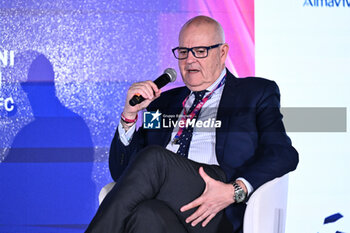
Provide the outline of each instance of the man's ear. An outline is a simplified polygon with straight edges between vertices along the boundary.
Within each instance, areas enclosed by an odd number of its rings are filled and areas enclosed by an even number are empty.
[[[227,57],[229,49],[229,45],[226,43],[225,43],[221,46],[220,53],[220,57],[222,62],[224,63]]]

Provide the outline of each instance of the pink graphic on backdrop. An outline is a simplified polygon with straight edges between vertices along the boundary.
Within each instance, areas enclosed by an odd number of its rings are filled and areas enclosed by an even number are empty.
[[[255,52],[254,29],[254,0],[224,0],[220,1],[212,0],[202,0],[186,1],[184,0],[182,4],[187,5],[189,12],[188,17],[191,18],[200,14],[210,16],[220,22],[225,31],[226,41],[229,45],[230,49],[226,65],[229,69],[240,77],[249,76],[253,76],[255,73]]]
[[[168,52],[172,47],[176,47],[178,44],[177,38],[181,25],[189,19],[198,15],[206,15],[215,19],[220,22],[225,32],[226,42],[229,44],[230,48],[226,64],[229,70],[239,77],[254,76],[255,72],[255,63],[254,18],[254,0],[223,0],[219,1],[213,0],[182,0],[179,13],[162,15],[160,21],[160,32],[164,34],[160,38],[160,44],[162,47],[160,48],[161,64],[162,69],[166,67],[166,65],[176,65],[173,67],[177,67],[177,63]],[[177,80],[181,81],[180,76]]]

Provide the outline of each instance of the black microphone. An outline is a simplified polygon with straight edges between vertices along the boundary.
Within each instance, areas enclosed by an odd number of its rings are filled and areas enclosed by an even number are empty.
[[[154,82],[159,89],[163,87],[170,82],[174,82],[176,79],[177,75],[176,71],[172,68],[167,68],[162,75],[157,78]],[[132,106],[134,106],[140,103],[145,100],[143,96],[141,95],[136,94],[130,99],[129,104]]]

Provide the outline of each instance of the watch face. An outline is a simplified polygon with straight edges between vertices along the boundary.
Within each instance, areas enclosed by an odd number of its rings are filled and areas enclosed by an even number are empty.
[[[244,201],[245,197],[244,191],[243,193],[239,193],[236,197],[237,197],[237,200],[235,201],[240,202]]]

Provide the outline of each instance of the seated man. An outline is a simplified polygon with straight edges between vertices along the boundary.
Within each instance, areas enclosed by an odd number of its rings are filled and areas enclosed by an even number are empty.
[[[242,232],[242,226],[247,197],[264,183],[281,176],[295,169],[298,162],[298,155],[285,132],[279,107],[279,91],[275,82],[260,78],[237,79],[224,67],[229,47],[225,42],[224,33],[220,24],[213,19],[205,16],[198,16],[188,21],[182,28],[179,35],[179,47],[172,50],[179,62],[179,66],[185,86],[162,93],[152,81],[134,83],[128,91],[126,101],[119,126],[111,145],[110,154],[110,170],[113,178],[117,183],[102,203],[96,215],[88,227],[87,232],[141,232],[163,233],[168,232],[180,233],[185,232]],[[145,108],[151,111],[158,111],[164,115],[176,115],[179,121],[187,118],[202,121],[214,118],[217,123],[213,129],[204,130],[197,127],[176,125],[174,128],[148,129],[141,128],[136,131],[135,126],[138,112]],[[146,99],[142,103],[132,106],[128,102],[137,92]]]

